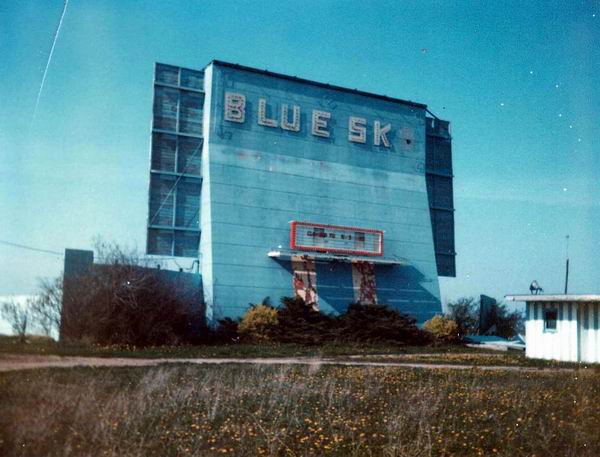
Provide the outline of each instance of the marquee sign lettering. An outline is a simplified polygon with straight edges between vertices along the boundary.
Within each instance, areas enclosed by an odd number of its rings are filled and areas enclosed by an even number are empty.
[[[264,98],[258,98],[257,123],[261,126],[295,132],[299,132],[301,127],[300,113],[302,109],[297,105],[280,104],[279,116],[267,116],[268,101]],[[373,145],[387,148],[391,147],[388,134],[391,130],[391,123],[384,124],[379,120],[373,120],[373,135],[371,139],[367,138],[367,128],[368,122],[366,118],[355,116],[348,116],[348,142],[367,144],[368,139]],[[224,115],[225,121],[244,124],[246,120],[246,96],[240,93],[232,92],[225,92]],[[311,122],[310,131],[313,136],[325,138],[330,138],[329,122],[332,116],[331,112],[313,109],[310,116]],[[410,140],[406,140],[409,145]]]
[[[368,256],[383,256],[383,231],[374,229],[331,225],[297,221],[291,221],[290,249],[297,250],[327,252]]]

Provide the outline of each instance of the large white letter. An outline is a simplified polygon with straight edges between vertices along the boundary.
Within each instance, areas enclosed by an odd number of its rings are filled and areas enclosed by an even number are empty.
[[[277,119],[272,119],[266,118],[266,99],[260,97],[259,101],[258,114],[258,124],[261,125],[271,127],[277,127]]]
[[[379,146],[382,142],[384,146],[389,148],[390,144],[388,140],[386,135],[391,129],[391,125],[387,124],[382,128],[380,121],[374,121],[374,145]]]
[[[317,110],[312,110],[312,134],[318,136],[328,138],[330,137],[330,132],[326,130],[327,128],[327,122],[331,117],[331,113]]]
[[[362,143],[366,143],[366,118],[354,117],[350,116],[349,119],[349,129],[348,140],[352,142]]]
[[[288,117],[288,104],[282,104],[281,109],[281,128],[285,130],[293,131],[297,132],[300,131],[300,107],[295,104],[292,109],[293,114],[293,118],[291,123],[289,122]]]
[[[244,95],[237,93],[229,92],[225,92],[225,102],[224,119],[231,122],[244,123],[245,121],[245,109],[246,99]]]

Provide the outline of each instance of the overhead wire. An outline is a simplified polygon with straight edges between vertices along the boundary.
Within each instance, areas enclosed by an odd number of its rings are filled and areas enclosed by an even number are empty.
[[[50,254],[63,257],[64,255],[63,253],[46,249],[34,247],[32,246],[16,243],[4,240],[0,240],[0,244],[2,244],[13,247],[42,253]]]
[[[42,253],[60,257],[64,257],[64,253],[47,249],[32,246],[13,242],[5,240],[0,240],[0,244],[8,246],[19,249],[29,250],[29,251]],[[176,260],[171,256],[159,256],[147,255],[142,257],[143,259],[148,260],[161,260],[161,259],[173,261]],[[183,267],[175,261],[176,265],[183,270],[190,271],[194,268],[195,263],[198,260],[194,260],[190,267]]]

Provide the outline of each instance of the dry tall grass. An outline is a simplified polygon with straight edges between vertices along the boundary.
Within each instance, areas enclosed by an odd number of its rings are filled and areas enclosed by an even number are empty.
[[[171,366],[143,368],[43,370],[1,374],[0,379],[0,454],[4,456],[53,456],[96,455],[100,456],[257,455],[421,456],[444,455],[600,455],[600,375],[586,371],[569,373],[533,373],[387,369],[381,368],[328,367],[312,366]]]

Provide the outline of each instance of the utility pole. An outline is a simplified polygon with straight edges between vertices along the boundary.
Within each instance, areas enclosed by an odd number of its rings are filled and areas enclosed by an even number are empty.
[[[564,293],[565,295],[568,293],[568,289],[569,269],[569,235],[567,235],[566,238],[566,265],[565,282]]]

